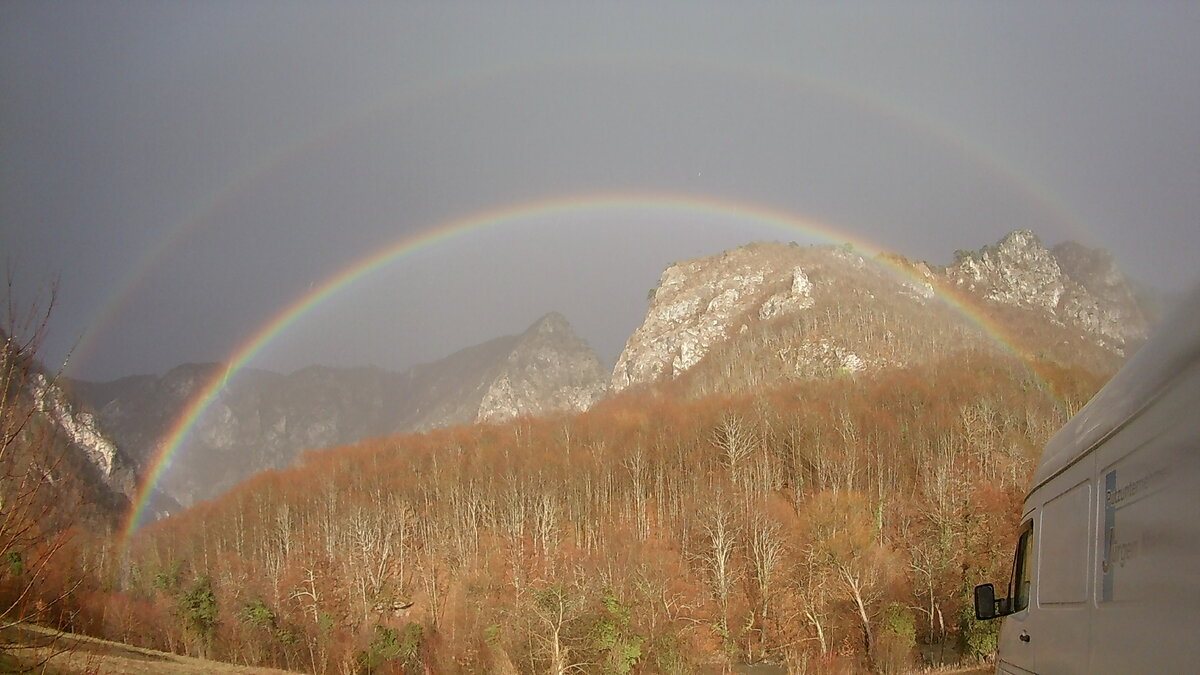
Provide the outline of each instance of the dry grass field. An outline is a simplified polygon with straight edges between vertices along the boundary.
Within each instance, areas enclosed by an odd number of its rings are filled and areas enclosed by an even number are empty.
[[[79,635],[57,633],[40,627],[25,625],[8,629],[1,639],[10,652],[0,656],[0,673],[31,672],[58,675],[92,674],[97,675],[273,675],[285,675],[290,671],[237,665],[177,655]],[[991,665],[972,668],[926,671],[936,675],[989,675],[995,671]],[[752,669],[738,669],[733,672],[760,672]]]
[[[74,634],[59,634],[41,627],[25,625],[8,629],[2,637],[8,653],[0,656],[0,672],[26,672],[32,668],[35,673],[57,674],[136,675],[186,675],[219,674],[265,675],[287,673],[281,670],[241,666],[166,653]]]

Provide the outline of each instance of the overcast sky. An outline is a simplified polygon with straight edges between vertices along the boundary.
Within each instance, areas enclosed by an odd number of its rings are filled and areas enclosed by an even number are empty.
[[[60,294],[44,356],[54,364],[77,343],[69,374],[96,379],[164,371],[183,362],[224,360],[277,313],[340,271],[407,236],[476,214],[542,200],[608,193],[671,194],[781,210],[857,240],[934,262],[949,262],[955,249],[981,247],[1017,228],[1033,228],[1048,245],[1070,238],[1111,250],[1126,273],[1162,289],[1181,289],[1195,278],[1200,251],[1200,3],[727,3],[512,3],[98,2],[0,3],[0,249],[24,302],[59,278]],[[285,372],[313,363],[406,368],[499,335],[518,333],[547,311],[561,311],[610,365],[646,310],[646,294],[667,264],[756,240],[829,241],[716,212],[595,208],[509,221],[427,246],[342,289],[286,329],[250,365]]]

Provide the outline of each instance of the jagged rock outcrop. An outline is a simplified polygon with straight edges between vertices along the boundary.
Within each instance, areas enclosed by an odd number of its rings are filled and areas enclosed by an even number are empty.
[[[540,319],[521,335],[498,338],[399,374],[375,368],[310,367],[287,375],[248,369],[230,376],[216,399],[196,422],[163,478],[162,488],[185,505],[218,494],[254,472],[287,467],[295,462],[301,451],[350,444],[367,438],[481,421],[499,421],[518,415],[542,415],[586,409],[604,394],[607,374],[592,349],[575,335],[565,318],[555,312]],[[141,376],[104,383],[74,383],[74,390],[94,407],[104,428],[142,464],[152,461],[169,429],[199,390],[214,377],[225,377],[219,366],[191,364],[177,367],[160,378]]]
[[[941,267],[886,254],[871,260],[849,247],[753,244],[710,257],[676,263],[663,272],[642,325],[631,336],[612,373],[611,390],[677,378],[710,358],[701,392],[714,390],[722,379],[744,379],[743,386],[774,379],[825,377],[884,367],[901,366],[970,344],[1013,347],[978,326],[978,317],[993,312],[1008,312],[993,323],[1015,322],[1012,332],[1032,342],[1025,347],[1051,357],[1074,358],[1069,351],[1077,348],[1094,360],[1118,359],[1145,338],[1148,322],[1129,281],[1116,268],[1110,255],[1071,242],[1048,250],[1031,231],[1017,229],[993,245],[974,252],[959,251],[953,264]],[[955,297],[943,303],[936,297],[952,288]],[[963,311],[965,300],[976,316]]]
[[[813,286],[802,266],[794,265],[784,268],[764,265],[763,246],[748,246],[728,251],[718,256],[687,261],[672,265],[663,272],[644,322],[629,339],[615,366],[610,387],[616,392],[632,385],[677,376],[700,361],[714,344],[724,341],[743,321],[753,305],[759,318],[768,319],[812,306]],[[763,294],[765,288],[781,286],[780,290]]]
[[[946,276],[955,284],[981,289],[987,299],[1004,304],[1052,309],[1056,308],[1063,293],[1063,274],[1054,256],[1030,230],[1019,230],[1011,233],[994,245],[985,247],[977,252],[959,252],[957,261],[945,270]]]
[[[959,252],[958,260],[943,271],[951,283],[982,293],[988,300],[1004,305],[1042,309],[1053,320],[1075,327],[1122,355],[1130,344],[1138,344],[1146,338],[1148,326],[1147,316],[1136,297],[1132,283],[1119,271],[1109,253],[1089,248],[1076,242],[1064,242],[1052,250],[1045,247],[1034,233],[1028,230],[1016,230],[997,242],[976,252]]]
[[[676,263],[663,272],[643,323],[629,339],[614,368],[610,387],[613,391],[675,377],[693,368],[715,349],[746,341],[771,341],[777,366],[788,372],[854,372],[889,359],[886,355],[869,356],[852,340],[846,341],[835,331],[812,331],[793,340],[759,335],[762,325],[795,325],[798,316],[815,313],[825,317],[828,308],[820,302],[844,294],[870,300],[871,290],[892,273],[869,263],[856,251],[842,247],[805,247],[760,243],[740,247],[719,255]],[[924,285],[910,280],[890,283],[918,305],[930,297]]]
[[[30,388],[38,410],[51,418],[67,440],[85,456],[109,486],[123,493],[130,493],[132,476],[126,470],[118,455],[117,447],[99,430],[94,414],[76,410],[62,390],[42,373],[32,375]]]
[[[420,430],[485,421],[496,422],[522,415],[543,415],[584,410],[605,394],[607,374],[592,348],[575,335],[566,319],[555,311],[538,320],[520,335],[502,337],[461,351],[441,361],[415,368],[406,374],[415,390],[422,393],[414,398],[420,403],[403,430]]]

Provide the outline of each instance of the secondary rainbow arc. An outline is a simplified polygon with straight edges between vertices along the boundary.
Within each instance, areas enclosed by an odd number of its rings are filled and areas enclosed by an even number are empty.
[[[646,53],[587,59],[563,63],[532,60],[497,64],[445,78],[422,83],[408,94],[381,97],[277,148],[234,173],[232,179],[184,214],[128,271],[105,301],[98,305],[76,347],[69,368],[88,361],[96,344],[127,310],[138,289],[166,262],[167,256],[181,247],[190,233],[205,224],[224,207],[269,175],[300,159],[309,151],[326,145],[380,117],[497,79],[576,67],[676,68],[693,69],[698,73],[755,80],[797,91],[810,90],[897,122],[955,152],[1036,203],[1077,235],[1087,235],[1078,217],[1050,188],[1029,178],[995,150],[977,142],[940,120],[867,90],[762,63],[732,63],[674,54]]]

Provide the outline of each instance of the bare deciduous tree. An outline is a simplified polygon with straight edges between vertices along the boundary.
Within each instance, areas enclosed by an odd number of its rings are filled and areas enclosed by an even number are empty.
[[[733,515],[723,500],[717,499],[702,514],[700,526],[704,534],[703,540],[696,556],[702,567],[712,594],[718,605],[717,627],[724,640],[731,639],[729,628],[729,609],[732,590],[740,578],[740,572],[734,564],[734,552],[737,545],[738,536],[737,527]]]
[[[57,295],[56,285],[50,287],[46,301],[21,307],[15,297],[12,271],[7,278],[3,323],[0,327],[0,630],[7,631],[22,622],[43,623],[70,629],[72,622],[67,600],[76,592],[78,582],[62,575],[71,566],[63,561],[64,548],[71,542],[71,528],[78,514],[78,477],[67,464],[67,445],[57,437],[45,398],[53,394],[59,374],[44,371],[38,360]],[[31,646],[43,647],[44,660],[65,649],[55,637],[30,637]]]
[[[775,590],[774,583],[777,571],[784,557],[784,542],[780,532],[781,527],[779,523],[763,513],[759,512],[753,516],[750,528],[750,559],[753,565],[754,579],[758,594],[758,621],[762,643],[768,641],[766,634],[772,601]]]
[[[742,462],[755,450],[756,440],[754,430],[740,417],[731,413],[722,416],[712,434],[712,443],[722,454],[722,461],[729,468],[731,483],[737,484]]]
[[[583,606],[583,599],[581,589],[570,589],[560,584],[552,584],[533,592],[530,608],[537,621],[534,636],[544,649],[549,660],[548,672],[552,675],[564,675],[570,672],[581,672],[586,663],[570,663],[571,648],[567,643],[567,633],[572,624],[579,620]]]

